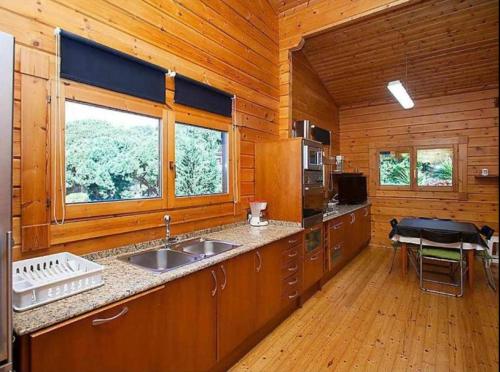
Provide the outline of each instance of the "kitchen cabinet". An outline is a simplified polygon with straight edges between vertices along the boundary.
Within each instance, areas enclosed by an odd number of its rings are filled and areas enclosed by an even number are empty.
[[[334,271],[343,264],[347,260],[345,246],[346,232],[347,224],[349,223],[349,219],[343,216],[327,222],[327,228],[328,230],[326,243],[328,255],[327,266],[329,271]]]
[[[223,359],[256,330],[257,279],[255,265],[255,252],[249,252],[219,264],[217,269],[218,287],[218,320],[219,342],[218,353],[219,359]]]
[[[35,333],[30,335],[28,339],[31,363],[24,360],[18,369],[22,371],[41,372],[56,372],[60,371],[83,372],[123,372],[152,371],[161,370],[162,361],[165,351],[162,341],[164,336],[158,326],[162,319],[162,286],[153,290],[119,303]]]
[[[286,241],[279,241],[255,250],[257,285],[257,312],[256,327],[258,329],[264,326],[276,316],[280,312],[282,303],[281,299],[282,295],[282,283],[281,266],[283,258],[283,252],[286,248]]]
[[[324,249],[320,249],[313,252],[306,254],[304,258],[303,269],[303,289],[304,291],[312,287],[315,283],[319,282],[323,275],[324,263]]]
[[[220,263],[127,299],[54,326],[19,338],[20,372],[57,372],[61,371],[84,372],[119,372],[154,371],[169,372],[208,371],[221,368],[252,346],[248,341],[268,324],[278,319],[285,309],[290,310],[297,306],[302,280],[301,262],[304,249],[304,235],[300,233]],[[322,261],[320,256],[311,261],[309,278],[317,279],[317,262]],[[323,250],[316,250],[308,255],[312,256]]]
[[[158,342],[161,346],[162,364],[161,372],[170,372],[208,371],[217,363],[217,297],[218,285],[216,275],[216,267],[211,267],[165,284],[166,288],[162,291],[161,314]]]

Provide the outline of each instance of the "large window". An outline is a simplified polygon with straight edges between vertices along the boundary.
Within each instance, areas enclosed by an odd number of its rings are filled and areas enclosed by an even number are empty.
[[[160,118],[152,117],[74,101],[65,101],[65,200],[66,204],[154,198],[161,197],[160,166],[161,161],[160,144]]]
[[[221,194],[227,192],[228,162],[227,132],[181,123],[175,123],[175,194],[177,197]]]
[[[419,147],[415,146],[406,148],[390,148],[378,150],[378,184],[380,188],[397,189],[403,189],[422,190],[431,189],[454,190],[455,182],[456,147]]]

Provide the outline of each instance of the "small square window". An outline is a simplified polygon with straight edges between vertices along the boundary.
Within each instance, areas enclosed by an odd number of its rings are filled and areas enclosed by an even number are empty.
[[[224,194],[228,192],[228,155],[227,132],[181,123],[175,123],[175,196],[180,197]]]
[[[433,149],[417,149],[416,163],[417,171],[417,185],[420,187],[453,187],[453,148],[435,148]]]
[[[65,104],[65,179],[66,193],[65,200],[67,204],[143,199],[161,198],[161,150],[160,131],[161,119],[144,115],[68,100]]]
[[[411,159],[409,151],[380,151],[379,156],[380,186],[411,186]]]

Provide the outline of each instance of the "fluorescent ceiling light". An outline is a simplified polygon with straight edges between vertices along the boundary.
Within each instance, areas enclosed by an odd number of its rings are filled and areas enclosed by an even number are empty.
[[[397,99],[404,109],[410,109],[414,107],[414,103],[413,101],[404,87],[401,82],[402,81],[397,80],[396,81],[392,81],[388,83],[387,87],[395,98]]]

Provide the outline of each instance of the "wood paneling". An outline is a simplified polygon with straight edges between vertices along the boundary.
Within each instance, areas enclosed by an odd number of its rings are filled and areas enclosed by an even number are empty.
[[[339,148],[339,135],[338,110],[336,104],[317,74],[312,67],[302,51],[292,53],[293,74],[292,72],[292,120],[310,120],[317,125],[332,132],[332,139],[334,140],[333,149],[338,152]]]
[[[498,0],[425,0],[414,5],[393,10],[360,22],[338,28],[306,40],[303,51],[339,106],[360,103],[394,101],[386,86],[389,81],[402,80],[413,98],[422,98],[498,87]]]
[[[304,38],[326,30],[370,16],[385,10],[400,6],[416,0],[367,0],[355,1],[310,0],[302,3],[281,13],[279,19],[279,82],[280,86],[279,97],[279,137],[286,138],[290,136],[292,119],[292,61],[291,52],[302,49],[304,42]]]
[[[298,6],[302,4],[306,4],[312,1],[310,0],[268,0],[271,5],[276,13],[280,13]]]
[[[242,219],[249,202],[255,195],[255,142],[277,138],[278,129],[279,79],[278,67],[278,18],[267,0],[258,0],[250,3],[242,0],[163,1],[155,0],[97,0],[92,2],[81,0],[30,0],[18,2],[0,0],[0,30],[16,36],[16,61],[14,119],[14,158],[13,162],[15,251],[14,255],[16,259],[66,250],[82,253],[163,236],[161,221],[158,216],[166,211],[151,213],[146,212],[89,219],[84,216],[78,221],[51,226],[52,239],[50,248],[23,253],[20,248],[29,248],[21,232],[21,227],[35,217],[48,213],[46,209],[38,211],[36,215],[30,211],[37,206],[46,206],[48,199],[41,199],[41,192],[51,175],[45,170],[52,158],[41,159],[42,143],[47,143],[50,133],[50,107],[46,121],[34,123],[44,130],[41,136],[35,136],[23,122],[29,122],[27,114],[42,115],[42,109],[48,108],[47,93],[39,89],[23,89],[22,82],[25,76],[46,81],[53,77],[55,46],[54,28],[59,27],[147,61],[178,72],[236,95],[234,122],[237,126],[235,168],[239,170],[236,200],[241,200],[239,204],[225,203],[171,211],[177,221],[174,231],[183,232]],[[39,150],[30,161],[22,139]],[[20,188],[29,182],[21,174],[33,176],[29,181],[36,189]],[[28,174],[28,161],[38,162],[30,168],[34,171]],[[168,97],[172,96],[169,84]]]
[[[377,190],[375,195],[370,191],[370,199],[372,203],[372,244],[388,245],[389,221],[394,217],[399,219],[405,216],[422,216],[454,219],[473,222],[479,226],[487,224],[498,231],[498,180],[479,179],[475,177],[482,168],[488,168],[491,174],[498,174],[498,89],[484,91],[417,100],[415,108],[411,110],[404,110],[397,104],[389,104],[360,107],[345,107],[340,109],[340,129],[341,145],[340,152],[345,155],[348,170],[358,169],[372,178],[374,171],[369,169],[369,154],[370,144],[383,143],[392,143],[396,146],[414,141],[427,143],[438,142],[448,138],[467,137],[467,168],[464,172],[467,183],[467,200],[459,200],[453,192],[409,191]]]
[[[466,289],[464,298],[458,300],[450,297],[429,295],[421,292],[416,275],[412,273],[406,280],[401,280],[399,265],[395,265],[392,273],[388,274],[393,250],[370,247],[364,251],[318,292],[229,371],[234,372],[257,371],[283,371],[292,372],[315,371],[425,371],[492,372],[498,370],[499,351],[498,330],[498,295],[488,287],[483,277],[477,280],[473,291]],[[476,272],[482,272],[480,262],[476,262]]]

